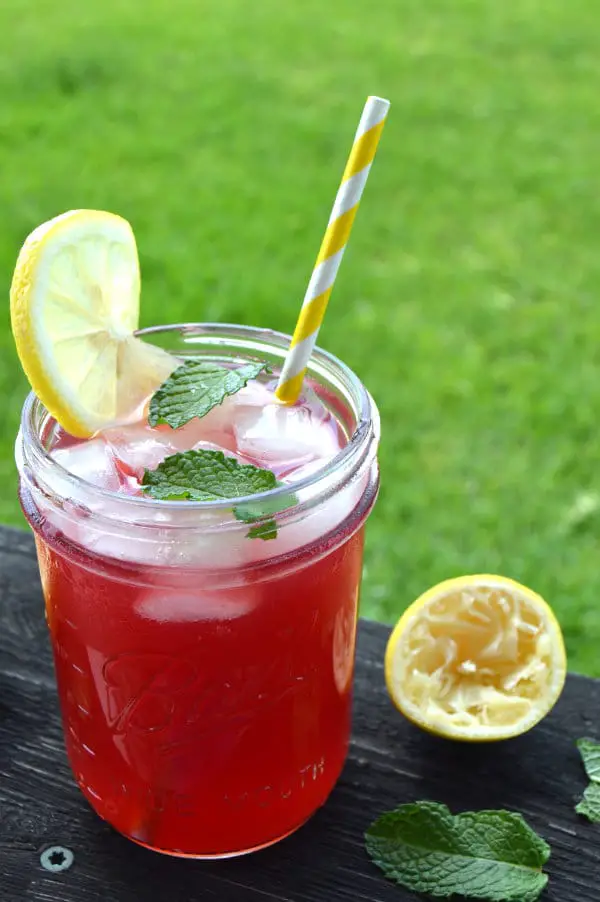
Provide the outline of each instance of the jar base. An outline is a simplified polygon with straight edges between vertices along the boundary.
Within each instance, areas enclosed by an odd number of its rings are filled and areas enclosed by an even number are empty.
[[[174,850],[165,849],[145,843],[140,840],[126,834],[122,833],[125,838],[150,851],[171,857],[195,860],[203,860],[207,861],[218,860],[223,860],[240,857],[260,851],[276,844],[282,841],[303,827],[310,819],[309,817],[287,832],[265,842],[248,848],[228,852],[207,854],[197,853],[190,853]]]

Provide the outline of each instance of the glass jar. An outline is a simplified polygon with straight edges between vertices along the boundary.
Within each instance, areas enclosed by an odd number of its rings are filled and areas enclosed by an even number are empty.
[[[21,506],[35,534],[69,759],[80,788],[96,811],[127,837],[163,853],[200,858],[225,857],[260,849],[295,831],[327,799],[342,769],[349,743],[357,608],[362,566],[364,524],[377,496],[379,420],[375,404],[358,378],[337,358],[315,348],[305,381],[331,410],[349,441],[332,461],[294,485],[295,502],[276,514],[277,538],[268,541],[248,538],[248,525],[232,516],[231,502],[160,501],[120,495],[99,488],[66,471],[47,451],[54,422],[34,394],[26,398],[16,448]],[[141,329],[140,336],[179,356],[222,362],[260,360],[280,368],[290,337],[270,330],[231,325],[195,324]],[[270,497],[284,508],[289,486],[236,501],[236,508]]]

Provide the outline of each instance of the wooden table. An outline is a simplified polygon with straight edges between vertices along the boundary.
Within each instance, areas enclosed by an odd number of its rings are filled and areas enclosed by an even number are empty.
[[[300,831],[278,845],[248,858],[212,863],[182,861],[151,853],[122,838],[94,814],[75,785],[65,755],[33,542],[25,532],[0,528],[0,901],[5,902],[206,902],[404,902],[418,897],[388,882],[366,856],[362,838],[366,826],[381,812],[403,802],[420,799],[443,801],[453,810],[504,807],[522,812],[530,823],[552,846],[546,902],[598,902],[600,898],[600,829],[579,818],[572,810],[586,783],[574,741],[584,735],[600,737],[600,681],[570,675],[562,698],[552,714],[530,734],[506,743],[475,747],[431,738],[405,721],[391,706],[384,685],[382,662],[388,628],[362,621],[359,634],[354,729],[348,764],[327,805]],[[73,851],[73,866],[58,873],[45,870],[39,858],[52,845]]]

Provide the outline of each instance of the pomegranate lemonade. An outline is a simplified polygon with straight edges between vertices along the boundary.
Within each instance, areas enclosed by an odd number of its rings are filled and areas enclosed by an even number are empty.
[[[21,504],[36,536],[68,753],[77,782],[94,809],[123,834],[156,850],[182,856],[217,857],[240,854],[277,841],[299,827],[327,799],[343,766],[349,742],[356,619],[362,563],[363,526],[377,493],[378,412],[358,378],[335,358],[315,349],[301,398],[287,407],[276,400],[273,390],[289,338],[276,333],[234,326],[188,326],[149,330],[141,337],[177,356],[178,365],[164,397],[147,398],[129,422],[104,428],[88,438],[77,438],[59,426],[33,394],[26,400],[17,446]],[[173,426],[169,404],[178,406],[183,389],[190,407],[207,386],[176,379],[189,361],[209,363],[227,386],[241,373],[237,387],[209,409]]]

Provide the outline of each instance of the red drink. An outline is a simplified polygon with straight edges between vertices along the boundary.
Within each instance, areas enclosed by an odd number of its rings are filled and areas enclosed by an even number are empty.
[[[275,842],[301,825],[328,798],[343,765],[349,740],[356,615],[362,563],[363,525],[377,494],[376,410],[360,382],[335,359],[316,351],[311,394],[294,410],[269,408],[268,386],[257,384],[176,433],[164,427],[151,431],[142,423],[82,443],[57,433],[38,401],[26,403],[18,448],[22,505],[36,536],[69,758],[80,787],[96,811],[128,837],[163,852],[200,857],[236,855]],[[298,504],[276,516],[278,533],[275,540],[248,539],[248,526],[231,517],[231,505],[184,502],[158,502],[138,497],[141,471],[173,451],[173,441],[188,448],[216,444],[241,461],[268,466],[295,490]],[[166,330],[167,341],[185,356],[216,353],[208,339],[217,332],[239,350],[240,335],[249,354],[265,353],[263,332],[229,327]],[[287,338],[268,332],[268,354],[275,365],[286,349]]]

